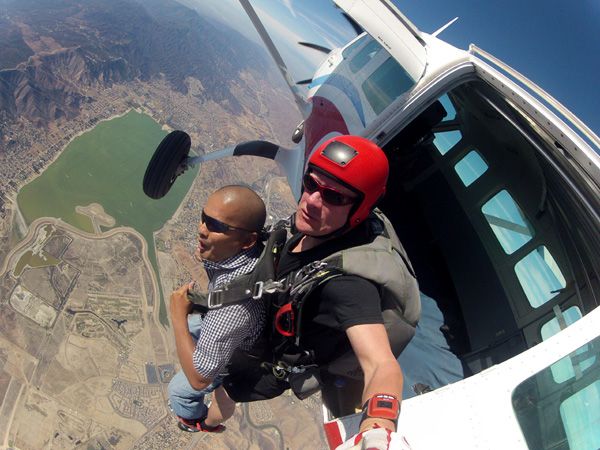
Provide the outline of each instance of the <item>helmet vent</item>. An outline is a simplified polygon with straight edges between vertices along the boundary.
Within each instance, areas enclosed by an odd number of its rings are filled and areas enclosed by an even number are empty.
[[[353,148],[343,143],[334,141],[329,144],[321,153],[326,158],[340,166],[346,166],[352,159],[358,155],[358,152]]]

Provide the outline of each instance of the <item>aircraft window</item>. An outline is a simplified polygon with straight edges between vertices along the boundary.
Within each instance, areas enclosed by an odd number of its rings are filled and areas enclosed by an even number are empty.
[[[453,130],[451,131],[447,131],[435,133],[434,144],[440,153],[440,154],[445,155],[449,151],[462,139],[462,133],[458,130]]]
[[[511,254],[533,238],[534,232],[521,210],[510,194],[506,190],[502,190],[484,204],[481,209],[486,219],[503,249],[507,254]]]
[[[456,115],[456,111],[448,95],[446,94],[439,98],[439,99],[447,113],[447,114],[442,123],[448,121],[455,119]]]
[[[600,379],[592,384],[566,399],[560,406],[560,412],[562,421],[565,427],[565,433],[571,449],[596,449],[600,448]]]
[[[476,150],[472,150],[459,161],[454,167],[456,172],[463,183],[467,187],[473,183],[477,179],[488,169],[488,166]]]
[[[375,114],[379,114],[398,97],[412,87],[415,83],[409,75],[394,59],[390,57],[379,67],[363,82],[362,87],[364,93]]]
[[[515,265],[515,272],[531,306],[537,308],[557,295],[566,285],[565,279],[551,254],[545,246],[540,246],[527,255]]]
[[[513,408],[529,448],[547,450],[553,449],[594,450],[600,448],[600,364],[595,363],[560,385],[548,380],[552,374],[551,366],[545,369],[521,383],[514,391],[512,397]],[[596,338],[576,351],[575,354],[586,352],[596,361],[600,353],[600,338]]]
[[[356,73],[366,65],[376,56],[379,51],[383,50],[383,48],[376,40],[371,40],[361,51],[357,53],[355,57],[351,59],[349,65],[352,72]]]
[[[358,48],[363,44],[364,44],[365,40],[369,38],[368,34],[364,36],[360,38],[352,44],[345,49],[343,50],[342,55],[343,59],[346,59],[350,57],[355,51]]]
[[[557,383],[561,383],[575,377],[576,371],[573,362],[575,359],[577,367],[577,371],[581,372],[592,366],[597,358],[592,357],[582,360],[581,355],[587,354],[589,350],[587,344],[577,350],[574,354],[562,359],[550,366],[553,379]],[[558,318],[553,318],[541,327],[541,335],[544,341],[561,331],[561,326]],[[563,328],[571,325],[582,317],[580,309],[576,306],[572,306],[563,312],[561,320],[564,320]]]

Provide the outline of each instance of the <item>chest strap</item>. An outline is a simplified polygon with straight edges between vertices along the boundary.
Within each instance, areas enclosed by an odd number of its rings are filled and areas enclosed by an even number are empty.
[[[193,289],[188,293],[188,299],[202,310],[210,310],[252,299],[256,300],[261,298],[264,293],[278,292],[281,287],[280,283],[273,281],[274,275],[274,267],[285,242],[287,232],[285,228],[279,227],[272,230],[256,265],[252,272],[238,277],[220,288],[212,289],[208,293],[197,291]]]
[[[203,309],[210,310],[237,303],[250,299],[256,300],[261,299],[263,295],[290,291],[290,297],[296,297],[314,286],[315,281],[323,282],[323,276],[330,274],[324,270],[328,265],[320,261],[316,261],[305,266],[297,272],[293,272],[285,278],[277,281],[271,279],[256,281],[256,274],[252,273],[241,276],[219,289],[214,289],[207,293],[191,290],[188,295],[191,302]]]
[[[281,281],[273,281],[271,280],[255,282],[253,285],[240,280],[240,283],[230,284],[220,289],[214,289],[207,293],[190,290],[188,297],[193,304],[209,310],[215,309],[251,299],[256,300],[261,299],[264,294],[268,293],[283,292],[290,288],[286,285],[285,280]]]

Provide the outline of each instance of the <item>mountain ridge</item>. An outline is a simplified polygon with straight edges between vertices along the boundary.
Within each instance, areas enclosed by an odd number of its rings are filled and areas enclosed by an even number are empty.
[[[10,25],[1,33],[9,37],[8,44],[0,56],[0,108],[11,120],[21,116],[44,126],[54,120],[68,119],[78,114],[81,103],[94,100],[86,95],[86,88],[95,85],[105,85],[138,79],[143,81],[162,76],[179,92],[187,93],[189,76],[198,79],[204,88],[202,94],[205,98],[224,104],[232,114],[240,114],[241,105],[230,91],[229,84],[244,69],[260,70],[272,64],[260,46],[248,40],[234,30],[219,28],[193,10],[173,0],[149,0],[142,3],[132,0],[93,0],[83,3],[72,0],[26,0],[4,2],[4,8],[0,13],[0,22]],[[53,51],[38,51],[53,46]]]

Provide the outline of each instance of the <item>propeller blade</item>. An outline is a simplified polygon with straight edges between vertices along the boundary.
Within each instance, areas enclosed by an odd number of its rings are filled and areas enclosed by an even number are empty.
[[[298,42],[298,44],[314,49],[323,53],[328,54],[332,51],[328,48],[317,44],[306,42]]]
[[[361,34],[364,31],[362,27],[350,16],[345,12],[342,12],[343,15],[355,31],[357,35]]]

